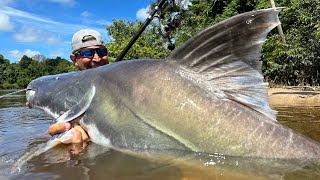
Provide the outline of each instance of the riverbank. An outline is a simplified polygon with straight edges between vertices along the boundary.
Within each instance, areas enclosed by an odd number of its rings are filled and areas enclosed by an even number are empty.
[[[290,87],[287,87],[283,88],[270,88],[268,92],[269,98],[269,102],[271,107],[280,106],[320,106],[320,90],[313,88],[302,88]]]

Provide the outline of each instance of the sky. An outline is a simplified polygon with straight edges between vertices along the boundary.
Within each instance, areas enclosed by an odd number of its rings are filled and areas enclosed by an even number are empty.
[[[144,21],[148,15],[147,12],[149,4],[156,0],[0,0],[0,52],[5,58],[10,60],[11,63],[19,61],[24,54],[31,57],[37,54],[41,54],[48,58],[55,58],[58,56],[69,60],[69,56],[71,51],[71,43],[72,35],[77,31],[84,28],[94,29],[100,32],[104,38],[106,43],[109,39],[104,25],[110,25],[113,19],[124,19],[129,21],[140,20]]]

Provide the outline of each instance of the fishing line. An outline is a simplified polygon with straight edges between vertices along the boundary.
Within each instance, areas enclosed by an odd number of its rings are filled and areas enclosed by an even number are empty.
[[[0,99],[6,97],[7,96],[11,96],[9,95],[15,94],[19,92],[21,92],[26,90],[28,89],[24,89],[20,90],[10,93],[0,96]]]

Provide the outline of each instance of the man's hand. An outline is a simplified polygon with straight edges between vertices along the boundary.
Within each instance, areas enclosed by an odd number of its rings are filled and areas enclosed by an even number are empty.
[[[69,130],[73,131],[73,136],[71,144],[72,143],[76,143],[85,142],[89,140],[89,137],[86,132],[80,125],[76,123],[74,124],[74,128],[72,128],[71,130],[71,124],[68,122],[63,122],[55,124],[54,124],[49,127],[48,131],[50,135],[54,135],[57,134],[62,133]]]
[[[52,124],[48,129],[48,131],[51,136],[56,135],[54,134],[59,134],[69,130],[71,128],[71,124],[68,122],[60,122],[62,123]]]
[[[85,130],[78,124],[74,124],[74,128],[72,130],[74,134],[74,136],[72,142],[73,143],[87,142],[89,139],[89,138]]]

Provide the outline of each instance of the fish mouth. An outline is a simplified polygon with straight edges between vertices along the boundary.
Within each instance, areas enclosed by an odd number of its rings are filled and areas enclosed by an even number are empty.
[[[32,103],[31,103],[35,95],[36,92],[37,91],[32,88],[28,87],[26,91],[26,97],[27,101],[26,106],[30,108],[32,108]]]

